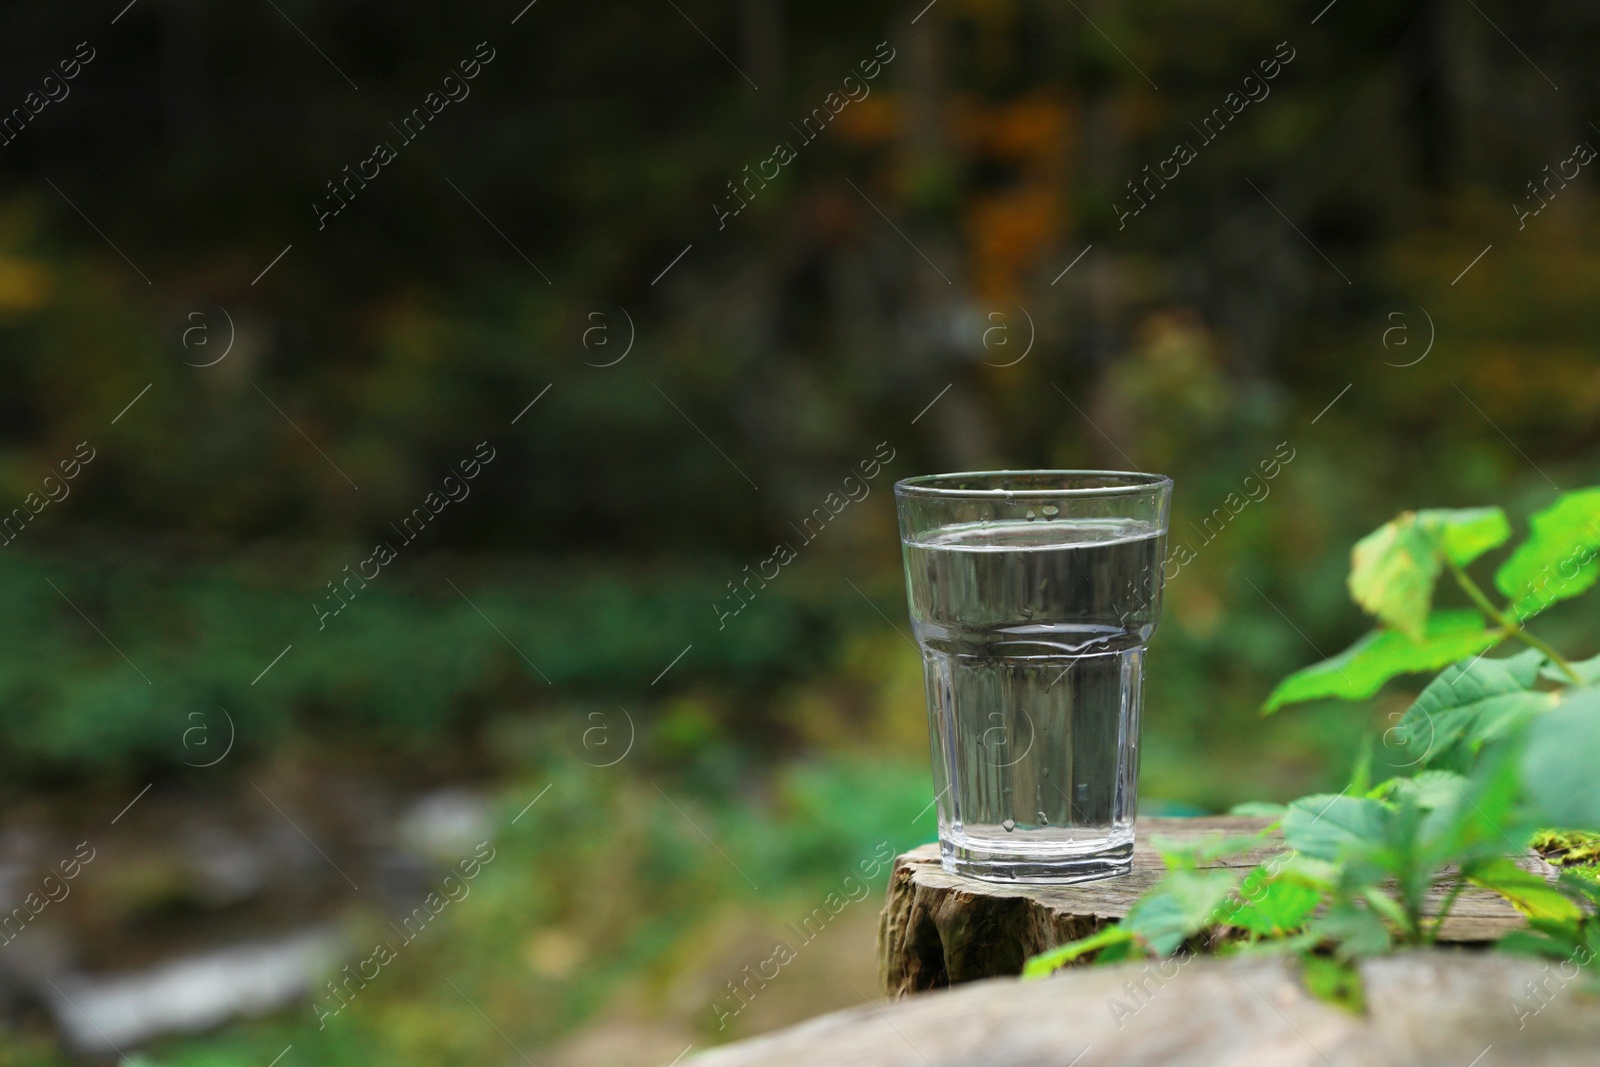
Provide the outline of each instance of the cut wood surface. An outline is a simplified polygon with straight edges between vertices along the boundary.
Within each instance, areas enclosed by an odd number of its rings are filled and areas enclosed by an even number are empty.
[[[685,1060],[685,1067],[955,1067],[1392,1067],[1562,1067],[1600,1062],[1600,999],[1577,990],[1583,978],[1562,983],[1556,967],[1493,952],[1437,949],[1378,958],[1361,964],[1369,1010],[1361,1016],[1307,995],[1291,961],[1270,957],[1204,958],[1169,962],[1163,973],[1155,963],[1072,969],[1040,981],[990,980],[887,1004],[868,1003],[763,1037],[734,1044]],[[1542,982],[1541,998],[1530,991]]]
[[[878,934],[878,953],[883,990],[892,997],[992,977],[1020,974],[1025,959],[1040,952],[1088,935],[1125,916],[1139,896],[1159,879],[1165,868],[1149,841],[1151,833],[1184,841],[1219,833],[1253,833],[1268,825],[1269,820],[1236,816],[1184,819],[1139,819],[1131,872],[1121,877],[1064,886],[999,884],[947,874],[941,866],[936,843],[923,846],[897,857]],[[1498,895],[1471,887],[1460,895],[1445,923],[1439,940],[1449,943],[1488,943],[1525,924],[1522,916]],[[1213,863],[1207,866],[1253,866],[1282,849],[1275,844],[1244,856]],[[1528,860],[1548,872],[1541,860]],[[1434,893],[1435,906],[1444,892]]]

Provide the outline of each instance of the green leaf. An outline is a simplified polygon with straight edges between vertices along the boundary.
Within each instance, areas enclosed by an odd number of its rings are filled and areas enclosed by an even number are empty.
[[[1366,845],[1382,839],[1388,825],[1390,813],[1383,803],[1369,798],[1340,795],[1312,795],[1293,802],[1283,821],[1284,840],[1288,846],[1307,856],[1328,861],[1341,860],[1343,851],[1357,845]]]
[[[1121,925],[1113,925],[1105,928],[1090,936],[1051,949],[1031,958],[1025,963],[1022,973],[1023,979],[1033,979],[1047,976],[1059,968],[1089,952],[1115,945],[1132,943],[1135,938],[1133,931]]]
[[[1459,802],[1469,781],[1464,775],[1448,770],[1426,770],[1410,778],[1391,779],[1389,793],[1396,794],[1404,792],[1410,793],[1419,809],[1429,811]]]
[[[1404,513],[1364,538],[1353,547],[1349,589],[1356,602],[1384,623],[1420,640],[1431,608],[1433,591],[1442,568],[1441,555],[1464,567],[1485,552],[1504,543],[1512,533],[1504,512],[1498,507],[1466,509],[1434,509]]]
[[[1586,685],[1600,684],[1600,655],[1590,659],[1574,662],[1570,665]],[[1548,664],[1541,673],[1543,677],[1567,685],[1571,685],[1571,679],[1556,664]]]
[[[1515,852],[1520,854],[1533,834],[1533,812],[1526,801],[1520,765],[1520,753],[1510,744],[1483,749],[1476,759],[1471,780],[1460,788],[1454,805],[1441,802],[1425,821],[1421,844],[1426,853],[1423,862],[1441,866],[1448,863],[1469,864]]]
[[[1495,586],[1511,600],[1511,612],[1520,620],[1536,615],[1555,602],[1579,595],[1600,580],[1600,486],[1564,493],[1552,506],[1530,517],[1531,536],[1516,548],[1495,575]]]
[[[1382,889],[1376,886],[1367,886],[1360,895],[1368,904],[1371,911],[1398,927],[1404,928],[1407,923],[1407,915],[1402,905]]]
[[[1197,838],[1179,839],[1161,835],[1151,835],[1150,843],[1169,868],[1195,868],[1223,857],[1242,855],[1263,847],[1266,843],[1261,833],[1245,835],[1227,835],[1219,832]]]
[[[1451,561],[1465,567],[1485,553],[1506,543],[1512,532],[1508,519],[1500,506],[1462,509],[1425,509],[1417,512],[1417,525],[1428,533]]]
[[[1596,757],[1600,750],[1600,686],[1568,691],[1558,707],[1534,720],[1522,758],[1523,779],[1544,823],[1566,829],[1600,830],[1600,775],[1596,768]]]
[[[1245,878],[1237,892],[1237,898],[1223,916],[1221,922],[1262,935],[1279,935],[1302,928],[1313,915],[1322,899],[1322,894],[1315,888],[1292,879],[1271,877],[1265,868],[1258,868]]]
[[[1469,865],[1463,870],[1468,880],[1474,884],[1498,893],[1529,917],[1561,923],[1578,921],[1585,914],[1577,903],[1539,875],[1518,867],[1511,859],[1502,856]]]
[[[1326,895],[1335,891],[1340,875],[1339,866],[1335,863],[1288,851],[1272,858],[1264,867],[1271,866],[1275,879],[1288,880],[1313,888]]]
[[[1348,584],[1355,602],[1385,623],[1415,638],[1420,638],[1430,610],[1433,591],[1443,565],[1435,542],[1417,523],[1416,513],[1407,512],[1368,535],[1354,546]]]
[[[1360,1013],[1365,1009],[1364,990],[1360,973],[1353,964],[1321,956],[1307,954],[1302,958],[1301,979],[1307,991],[1323,1001]]]
[[[1286,805],[1276,803],[1251,801],[1238,804],[1229,809],[1229,814],[1234,816],[1261,817],[1276,819],[1280,818],[1288,810]]]
[[[1402,750],[1404,767],[1420,764],[1467,769],[1472,756],[1484,743],[1498,738],[1535,715],[1556,705],[1557,694],[1532,691],[1546,658],[1543,653],[1531,649],[1506,659],[1479,658],[1450,666],[1429,684],[1405,713],[1397,726],[1384,734],[1384,745]]]
[[[1234,890],[1240,877],[1237,871],[1226,869],[1178,870],[1169,873],[1143,898],[1132,907],[1122,923],[1162,956],[1170,955],[1188,938],[1217,922]]]
[[[1312,929],[1323,938],[1336,942],[1336,955],[1342,960],[1363,956],[1378,955],[1387,951],[1391,942],[1391,934],[1383,919],[1373,910],[1347,902],[1331,907],[1313,923]]]
[[[1396,630],[1373,630],[1337,656],[1292,674],[1277,686],[1263,707],[1269,713],[1284,705],[1322,698],[1363,700],[1377,692],[1385,682],[1397,675],[1435,670],[1493,647],[1503,636],[1499,630],[1486,630],[1483,616],[1469,608],[1436,612],[1427,622],[1423,638],[1417,641]]]

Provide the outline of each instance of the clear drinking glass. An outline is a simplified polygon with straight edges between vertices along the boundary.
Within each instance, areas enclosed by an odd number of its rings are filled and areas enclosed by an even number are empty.
[[[1131,864],[1137,797],[1139,725],[1145,648],[1159,617],[1172,481],[1161,475],[1099,471],[1020,471],[933,475],[902,480],[895,487],[913,627],[924,661],[941,853],[946,870],[985,879],[1020,882],[1076,882],[1125,873]]]

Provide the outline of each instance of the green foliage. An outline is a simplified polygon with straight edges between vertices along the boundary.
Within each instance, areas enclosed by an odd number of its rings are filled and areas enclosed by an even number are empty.
[[[1529,918],[1531,932],[1510,942],[1521,950],[1554,952],[1590,942],[1600,883],[1568,875],[1555,885],[1517,865],[1539,825],[1563,826],[1566,844],[1583,845],[1600,826],[1600,781],[1593,764],[1600,737],[1600,661],[1572,663],[1522,627],[1516,603],[1502,611],[1490,602],[1464,568],[1509,539],[1510,527],[1499,508],[1407,513],[1362,540],[1352,554],[1351,593],[1382,625],[1346,653],[1287,678],[1267,702],[1267,710],[1315,696],[1371,695],[1388,679],[1456,640],[1456,661],[1430,682],[1384,738],[1410,756],[1407,774],[1370,783],[1370,748],[1344,792],[1303,797],[1288,804],[1244,806],[1278,820],[1286,850],[1247,870],[1206,866],[1260,845],[1260,838],[1222,836],[1181,847],[1158,841],[1169,871],[1116,927],[1032,961],[1032,975],[1097,951],[1102,960],[1141,952],[1167,955],[1191,939],[1302,954],[1305,986],[1323,999],[1360,1009],[1362,997],[1354,961],[1402,945],[1434,942],[1459,893],[1469,884],[1497,893]],[[1571,547],[1600,504],[1600,494],[1587,490],[1566,496],[1544,513],[1513,572],[1523,576]],[[1432,598],[1439,576],[1448,571],[1476,606],[1474,611],[1435,611]],[[1484,652],[1504,638],[1516,638],[1530,647],[1507,658],[1485,659]],[[1530,587],[1519,577],[1513,591]]]
[[[1357,970],[1347,962],[1320,956],[1308,955],[1302,961],[1301,979],[1307,990],[1320,999],[1340,1006],[1357,1013],[1365,1012],[1364,990]]]
[[[1437,579],[1446,560],[1464,566],[1487,551],[1504,543],[1510,536],[1510,525],[1500,508],[1409,511],[1363,539],[1353,548],[1349,587],[1356,602],[1385,623],[1418,640],[1423,637]]]
[[[1600,580],[1600,487],[1563,494],[1554,505],[1530,517],[1531,536],[1515,550],[1494,576],[1496,588],[1511,600],[1511,611],[1518,620],[1531,617],[1557,601],[1579,595]]]
[[[1492,648],[1505,638],[1515,638],[1545,653],[1572,680],[1578,680],[1569,663],[1523,629],[1520,622],[1555,600],[1576,595],[1593,584],[1598,570],[1595,561],[1600,539],[1600,491],[1600,487],[1568,492],[1531,520],[1533,535],[1519,546],[1496,575],[1496,585],[1514,599],[1504,612],[1493,605],[1463,568],[1510,538],[1509,524],[1499,508],[1408,511],[1361,540],[1353,551],[1349,586],[1354,600],[1383,624],[1340,655],[1292,674],[1273,691],[1264,707],[1269,712],[1288,704],[1321,698],[1366,699],[1396,675],[1434,669]],[[1438,578],[1447,568],[1480,612],[1434,610],[1433,597]],[[1484,629],[1485,617],[1497,628]]]
[[[231,715],[244,753],[281,743],[298,732],[320,737],[360,736],[363,743],[414,749],[435,742],[476,705],[489,701],[543,703],[552,687],[606,695],[629,683],[646,684],[692,641],[695,650],[673,669],[678,681],[710,669],[738,683],[780,677],[820,661],[834,609],[769,592],[714,641],[715,617],[708,607],[722,574],[705,566],[639,575],[627,585],[597,570],[524,568],[514,573],[381,575],[321,627],[311,605],[328,601],[322,578],[335,576],[349,556],[315,559],[300,566],[314,576],[286,586],[264,563],[171,571],[158,565],[105,559],[85,551],[66,564],[16,556],[0,557],[0,638],[10,653],[0,661],[0,766],[46,773],[91,772],[137,760],[172,767],[204,757],[183,747],[190,712]],[[846,586],[838,602],[853,609],[860,603]],[[293,649],[261,673],[292,642]]]
[[[1548,815],[1548,822],[1557,827],[1591,830],[1600,828],[1600,774],[1596,773],[1595,758],[1600,751],[1600,686],[1572,693],[1561,705],[1532,725],[1522,759],[1524,775],[1532,797]]]
[[[1436,669],[1493,647],[1503,638],[1498,631],[1486,629],[1484,617],[1474,610],[1435,611],[1425,624],[1423,636],[1418,640],[1398,630],[1382,629],[1368,633],[1341,654],[1292,674],[1275,688],[1264,707],[1268,713],[1286,705],[1324,698],[1359,700],[1372,696],[1389,680],[1398,675]]]
[[[1318,886],[1291,874],[1269,874],[1265,868],[1255,868],[1241,883],[1237,897],[1219,918],[1225,924],[1258,936],[1281,936],[1304,927],[1321,903],[1322,894]]]
[[[1532,649],[1508,659],[1481,659],[1447,668],[1425,688],[1394,729],[1395,744],[1417,754],[1412,764],[1426,759],[1430,766],[1464,768],[1481,745],[1508,732],[1539,713],[1553,707],[1558,699],[1556,693],[1532,691],[1545,660],[1544,654]]]
[[[1584,912],[1577,902],[1537,874],[1523,869],[1509,858],[1501,856],[1468,867],[1466,877],[1469,882],[1500,894],[1531,918],[1556,922],[1575,922],[1583,917]]]

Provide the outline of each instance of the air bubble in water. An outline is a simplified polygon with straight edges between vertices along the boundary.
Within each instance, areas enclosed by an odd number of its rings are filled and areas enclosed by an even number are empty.
[[[1042,508],[1043,515],[1047,518],[1052,518],[1059,514],[1059,509],[1054,506],[1046,506]]]
[[[1026,520],[1031,521],[1035,520],[1036,516],[1035,512],[1030,509],[1025,512]]]

